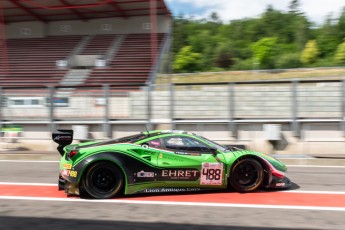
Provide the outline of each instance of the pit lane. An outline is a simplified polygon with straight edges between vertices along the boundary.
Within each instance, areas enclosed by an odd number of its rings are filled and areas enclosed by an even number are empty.
[[[322,166],[300,165],[290,166],[288,176],[296,184],[291,191],[284,192],[278,191],[265,191],[256,193],[242,194],[231,192],[179,194],[135,196],[103,201],[83,200],[76,197],[68,197],[56,188],[58,168],[58,162],[53,161],[1,160],[0,165],[0,218],[19,220],[10,223],[7,227],[12,230],[19,222],[23,225],[32,218],[39,222],[45,223],[48,219],[56,220],[59,227],[63,223],[71,225],[86,224],[92,226],[97,222],[101,223],[105,228],[116,225],[120,226],[125,229],[156,229],[169,225],[171,229],[182,228],[208,229],[207,226],[217,229],[223,229],[231,227],[235,229],[267,229],[271,228],[288,229],[308,228],[313,229],[343,229],[345,222],[343,217],[345,213],[345,166]]]

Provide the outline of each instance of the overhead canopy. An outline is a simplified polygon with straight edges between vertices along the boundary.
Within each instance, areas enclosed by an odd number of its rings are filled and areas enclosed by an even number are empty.
[[[67,20],[87,20],[99,18],[108,18],[117,17],[126,18],[138,16],[146,16],[150,15],[150,7],[152,7],[149,0],[1,0],[0,4],[2,5],[5,23],[29,21],[40,21],[45,22]],[[170,16],[171,14],[164,1],[165,0],[156,0],[156,9],[157,15],[165,15]]]

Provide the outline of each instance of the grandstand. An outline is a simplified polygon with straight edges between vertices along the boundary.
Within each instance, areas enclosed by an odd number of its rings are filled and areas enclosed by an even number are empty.
[[[151,58],[150,46],[146,45],[150,43],[150,37],[145,34],[131,34],[126,37],[119,48],[117,53],[114,58],[110,62],[109,67],[103,68],[94,68],[92,72],[86,82],[90,84],[94,83],[111,84],[122,82],[126,78],[126,82],[135,83],[144,83],[148,80],[153,64]],[[163,38],[163,34],[158,34],[158,44],[161,45]]]
[[[113,88],[135,90],[141,85],[152,83],[161,63],[161,57],[169,51],[171,20],[171,15],[163,0],[125,0],[117,1],[109,0],[105,1],[87,0],[77,2],[70,0],[49,1],[39,0],[27,0],[23,1],[11,0],[4,0],[2,4],[3,21],[0,30],[4,36],[1,37],[0,82],[0,87],[53,86],[98,86],[106,84],[110,84]]]
[[[11,39],[7,41],[8,49],[8,65],[7,74],[3,75],[4,79],[0,84],[3,86],[27,86],[47,84],[57,85],[67,72],[67,69],[63,69],[56,67],[56,60],[65,59],[76,44],[81,40],[82,36],[63,36],[63,44],[58,36],[53,37],[22,39]]]

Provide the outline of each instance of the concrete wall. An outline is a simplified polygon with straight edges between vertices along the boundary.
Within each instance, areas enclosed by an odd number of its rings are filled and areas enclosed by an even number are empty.
[[[261,86],[254,87],[250,86],[243,86],[236,89],[234,100],[235,116],[236,119],[254,119],[258,118],[277,119],[288,119],[292,117],[292,107],[293,109],[292,93],[288,86],[275,86],[273,87]],[[176,90],[174,93],[174,119],[228,119],[231,110],[230,95],[227,87],[214,87],[212,88],[206,88],[186,90]],[[341,109],[341,96],[340,87],[334,85],[333,87],[327,86],[323,87],[307,86],[302,87],[297,91],[298,97],[297,107],[298,113],[298,117],[305,118],[328,118],[338,119],[342,116]],[[69,107],[57,107],[56,114],[59,119],[63,119],[71,117],[80,118],[81,114],[83,119],[94,118],[102,119],[104,115],[104,105],[97,104],[97,100],[103,98],[103,92],[96,94],[74,94],[69,97]],[[109,98],[110,118],[146,119],[148,115],[147,106],[148,95],[146,91],[140,91],[136,92],[132,92],[122,97],[117,96]],[[166,88],[161,91],[155,91],[151,92],[151,118],[156,120],[165,119],[170,119],[171,105],[170,92]],[[6,119],[35,117],[40,119],[49,115],[47,113],[48,109],[43,103],[42,107],[11,107],[3,111],[3,115]],[[18,92],[13,98],[22,96]],[[48,95],[42,95],[43,100]]]
[[[235,111],[235,117],[240,119],[245,118],[249,119],[254,118],[277,118],[284,119],[291,118],[292,114],[292,109],[295,105],[293,104],[291,86],[244,86],[235,87],[234,98],[234,105],[230,103],[231,96],[228,87],[205,87],[197,89],[193,88],[189,89],[180,87],[176,87],[174,93],[174,117],[180,119],[198,119],[202,118],[225,119],[229,117],[230,106],[234,106]],[[341,97],[340,84],[335,83],[319,87],[312,85],[300,86],[297,90],[297,108],[299,117],[316,118],[337,118],[341,117]],[[157,91],[151,93],[152,115],[153,119],[165,118],[169,118],[170,106],[170,92],[165,90]],[[143,112],[146,108],[147,92],[133,92],[131,95],[131,116],[135,118],[143,118]]]
[[[211,124],[208,120],[216,118],[221,119],[227,119],[229,114],[229,88],[223,87],[180,89],[175,90],[175,118],[204,118],[207,122],[198,124],[187,124],[177,123],[176,128],[194,132],[225,144],[245,144],[248,148],[268,153],[311,154],[345,154],[345,141],[340,122],[314,123],[300,123],[300,137],[295,137],[290,123],[278,123],[266,117],[281,118],[290,118],[292,106],[290,87],[286,86],[273,87],[261,86],[254,87],[250,86],[236,87],[235,98],[237,125],[237,138],[233,137],[227,122]],[[90,138],[104,138],[102,122],[104,118],[105,106],[97,100],[103,97],[103,91],[96,93],[88,92],[71,94],[69,107],[57,107],[55,111],[56,119],[60,121],[67,120],[66,124],[56,124],[56,128],[66,129],[81,123],[88,125]],[[319,118],[341,120],[341,100],[340,85],[336,83],[322,86],[306,85],[297,88],[299,117],[310,118]],[[132,121],[136,119],[147,119],[147,92],[133,92],[127,95],[119,95],[114,93],[109,99],[109,119],[119,122],[111,125],[112,137],[116,138],[145,130],[144,125]],[[21,124],[24,130],[23,136],[32,140],[22,140],[14,146],[22,146],[33,149],[54,149],[54,145],[50,140],[50,129],[48,121],[49,108],[44,106],[40,108],[3,108],[4,119],[12,121],[20,118],[25,121],[14,123]],[[156,124],[151,129],[172,129],[169,122],[170,114],[170,93],[167,88],[152,92],[151,99],[153,120]],[[282,124],[281,140],[272,144],[265,138],[263,125],[269,123]],[[251,122],[247,121],[254,118],[268,119],[267,123]],[[32,138],[46,139],[46,141],[38,142]],[[35,118],[38,123],[29,125]],[[16,96],[21,96],[17,91]]]
[[[301,130],[302,136],[299,138],[295,137],[291,131],[290,124],[282,124],[281,140],[273,144],[264,138],[264,134],[263,123],[249,124],[238,124],[238,138],[232,137],[227,124],[178,124],[175,129],[185,130],[193,132],[223,144],[245,145],[249,149],[255,150],[269,154],[290,154],[317,155],[321,154],[324,155],[345,154],[345,141],[344,134],[340,129],[340,123],[317,123],[301,124]],[[19,139],[17,143],[9,143],[8,139],[0,138],[0,149],[18,149],[54,151],[57,145],[50,140],[51,136],[49,124],[22,124],[23,132],[21,136],[26,139]],[[113,124],[111,127],[113,139],[137,133],[145,130],[144,124]],[[106,138],[103,134],[103,124],[90,124],[83,124],[88,126],[89,133],[88,134],[89,138],[96,139]],[[74,124],[56,124],[56,129],[71,129]],[[157,124],[152,128],[167,129],[172,128],[167,124]]]
[[[32,22],[18,22],[5,25],[6,38],[8,39],[17,38],[37,38],[44,37],[47,35],[47,31],[48,25],[42,22],[34,21]]]
[[[141,16],[139,17],[132,17],[127,19],[119,18],[96,19],[87,21],[79,21],[75,20],[67,21],[58,21],[46,23],[38,22],[21,22],[8,24],[5,28],[6,32],[6,36],[8,39],[15,38],[37,38],[47,36],[74,35],[110,34],[119,34],[142,33],[150,33],[150,29],[146,28],[147,24],[151,19],[147,16]],[[165,16],[157,16],[157,33],[165,33],[169,32],[170,24],[170,18]]]
[[[105,106],[101,104],[98,104],[98,99],[103,99],[103,95],[101,93],[98,95],[93,95],[89,96],[85,95],[76,95],[69,97],[69,103],[68,107],[55,107],[54,114],[56,119],[62,120],[75,119],[81,120],[88,119],[103,119],[105,111]],[[46,104],[46,96],[39,97],[35,97],[40,99],[40,105],[34,106],[7,107],[1,111],[4,120],[25,120],[29,121],[36,120],[40,121],[45,120],[45,121],[49,120],[49,108]],[[130,106],[129,97],[113,97],[109,99],[110,107],[110,118],[130,118],[129,104]],[[17,98],[12,96],[11,98]]]

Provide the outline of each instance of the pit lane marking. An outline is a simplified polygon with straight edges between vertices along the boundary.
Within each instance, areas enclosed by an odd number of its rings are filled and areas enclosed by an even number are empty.
[[[98,203],[112,203],[129,204],[152,205],[160,205],[183,206],[193,206],[216,207],[229,207],[244,208],[267,209],[282,209],[299,210],[322,211],[334,211],[345,212],[345,208],[339,207],[332,207],[310,206],[272,205],[243,204],[212,203],[202,202],[181,202],[159,201],[153,201],[131,200],[86,200],[74,198],[52,198],[36,197],[14,196],[0,196],[0,199],[5,200],[18,200],[41,201],[52,201],[71,202],[75,202]]]
[[[285,165],[288,167],[298,167],[313,168],[345,168],[345,166],[337,166],[333,165],[335,166],[329,165]]]
[[[44,160],[0,160],[0,164],[1,162],[10,163],[59,163],[60,161]]]
[[[56,186],[56,187],[59,185],[52,183],[27,183],[23,182],[25,183],[17,182],[0,182],[0,185],[11,185],[26,186]]]
[[[331,194],[336,195],[345,195],[345,191],[313,191],[297,190],[283,190],[278,192],[290,193],[294,193],[309,194],[320,194],[333,195]]]

